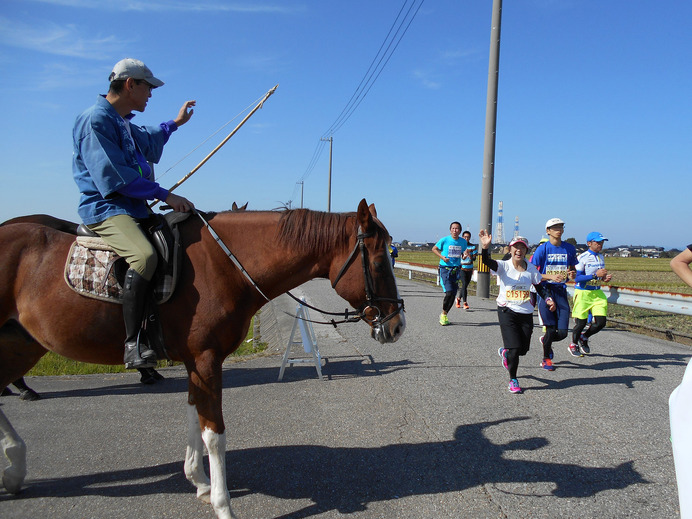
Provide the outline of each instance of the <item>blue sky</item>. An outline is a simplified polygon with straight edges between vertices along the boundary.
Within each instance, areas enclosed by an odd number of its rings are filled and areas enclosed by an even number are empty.
[[[137,124],[155,124],[173,118],[185,99],[197,99],[194,118],[171,138],[156,173],[167,188],[192,169],[243,117],[239,116],[277,83],[277,92],[216,155],[177,191],[205,210],[223,210],[248,200],[250,209],[272,209],[288,203],[300,207],[302,179],[304,207],[327,210],[328,147],[321,142],[355,92],[403,6],[417,9],[421,0],[274,1],[59,0],[4,0],[0,6],[0,93],[5,100],[0,136],[1,170],[0,221],[22,214],[47,213],[75,221],[78,192],[71,177],[72,127],[75,117],[105,92],[112,64],[125,57],[141,58],[166,85],[154,91],[146,111],[135,118]],[[493,219],[494,233],[499,201],[504,203],[505,237],[510,238],[518,215],[520,234],[538,242],[547,219],[557,216],[566,221],[566,235],[583,242],[587,233],[597,229],[610,238],[609,244],[651,244],[680,249],[692,241],[690,199],[691,190],[692,80],[692,3],[685,1],[524,0],[503,2]],[[352,211],[363,197],[373,203],[396,241],[434,241],[447,233],[450,221],[458,220],[477,237],[479,225],[492,0],[425,0],[384,68],[350,117],[333,134],[332,211]]]

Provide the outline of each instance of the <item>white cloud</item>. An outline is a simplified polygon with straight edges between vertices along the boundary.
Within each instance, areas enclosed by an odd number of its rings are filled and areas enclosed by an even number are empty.
[[[467,50],[458,49],[454,50],[449,50],[445,51],[440,54],[440,61],[444,63],[456,63],[459,61],[466,60],[470,58],[475,58],[482,54],[475,50]]]
[[[425,87],[429,89],[436,90],[440,88],[441,84],[430,77],[430,73],[419,69],[413,71],[413,76]]]
[[[60,25],[50,22],[46,22],[42,24],[30,25],[0,17],[0,44],[56,55],[72,57],[95,59],[106,59],[118,51],[124,43],[122,38],[111,35],[93,39],[87,39],[82,36],[79,29],[74,25]]]
[[[116,2],[109,2],[101,0],[33,0],[36,2],[60,6],[79,8],[89,8],[98,10],[119,11],[125,12],[129,11],[148,12],[176,11],[185,12],[231,12],[252,14],[257,13],[266,13],[289,14],[296,12],[302,12],[306,9],[304,5],[295,5],[287,6],[279,4],[263,4],[255,2],[234,2],[216,1],[198,2],[187,0],[123,0]]]
[[[105,85],[106,82],[108,70],[101,66],[95,66],[93,70],[85,69],[80,69],[80,74],[76,74],[73,64],[50,63],[45,65],[32,79],[31,84],[25,88],[34,91],[42,91],[63,90],[78,87]],[[101,78],[100,82],[97,78]]]

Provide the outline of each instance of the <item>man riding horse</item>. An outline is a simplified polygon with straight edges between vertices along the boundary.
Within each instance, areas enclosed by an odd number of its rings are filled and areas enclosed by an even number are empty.
[[[156,251],[140,226],[140,222],[148,217],[150,212],[145,201],[157,199],[164,201],[176,211],[187,212],[195,207],[185,198],[171,193],[155,182],[153,172],[148,162],[157,163],[172,132],[189,120],[193,113],[194,100],[186,101],[181,108],[177,117],[156,127],[140,127],[130,123],[135,111],[144,112],[153,89],[163,85],[141,61],[129,58],[117,62],[109,77],[110,85],[108,93],[97,98],[97,103],[77,117],[73,131],[73,177],[81,193],[78,212],[84,224],[102,238],[128,265],[123,286],[123,314],[126,330],[124,361],[127,369],[153,367],[156,361],[156,354],[141,331],[151,280],[155,272],[157,261]]]

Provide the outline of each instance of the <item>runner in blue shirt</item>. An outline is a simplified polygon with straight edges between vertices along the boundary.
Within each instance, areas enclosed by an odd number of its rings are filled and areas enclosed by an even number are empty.
[[[468,292],[468,287],[471,281],[473,273],[474,261],[478,252],[478,245],[470,243],[471,235],[470,231],[463,231],[462,236],[467,242],[467,250],[468,256],[462,257],[460,265],[460,279],[461,283],[457,292],[456,301],[456,307],[461,309],[463,301],[463,308],[468,310],[469,306],[467,302]]]
[[[546,231],[548,235],[548,241],[539,246],[530,260],[542,274],[543,283],[549,283],[552,296],[557,308],[553,313],[546,305],[545,300],[539,297],[539,312],[546,331],[544,336],[540,338],[543,348],[543,359],[540,365],[545,369],[551,371],[555,369],[552,362],[553,354],[552,343],[565,339],[568,335],[570,312],[568,297],[565,283],[569,278],[573,279],[575,274],[574,268],[577,263],[576,250],[574,246],[561,240],[564,230],[564,222],[558,218],[552,218],[546,222]],[[578,348],[574,351],[570,348],[571,355],[582,356]]]
[[[440,258],[439,267],[440,283],[444,289],[445,295],[443,302],[443,309],[439,321],[441,325],[445,326],[450,324],[447,315],[454,303],[455,296],[458,286],[459,273],[462,256],[466,256],[467,241],[460,237],[461,229],[461,223],[454,221],[450,226],[450,236],[446,236],[439,240],[432,248],[433,253]]]

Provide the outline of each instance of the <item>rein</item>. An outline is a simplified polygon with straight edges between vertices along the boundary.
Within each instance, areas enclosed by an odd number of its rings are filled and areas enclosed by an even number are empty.
[[[201,219],[216,242],[246,278],[266,301],[269,302],[270,300],[262,291],[257,284],[251,277],[236,257],[232,253],[214,230],[200,212],[193,208],[193,212]]]
[[[288,291],[286,293],[301,305],[326,315],[343,316],[342,320],[337,321],[333,319],[324,322],[305,319],[300,319],[317,324],[331,324],[336,328],[338,324],[356,322],[363,320],[372,324],[384,324],[404,309],[404,303],[403,299],[379,297],[374,294],[372,277],[366,257],[367,251],[364,241],[365,238],[372,237],[374,233],[363,233],[361,228],[359,227],[355,246],[332,283],[332,288],[335,288],[338,282],[342,277],[360,250],[365,283],[366,300],[358,310],[345,309],[343,313],[325,311],[308,304]],[[257,284],[199,211],[193,209],[194,213],[200,218],[216,242],[234,264],[257,291],[267,302],[271,301],[262,291]],[[373,304],[378,301],[391,302],[397,303],[397,310],[380,320],[380,310]],[[368,319],[364,312],[369,308],[374,308],[378,311],[374,319]]]

